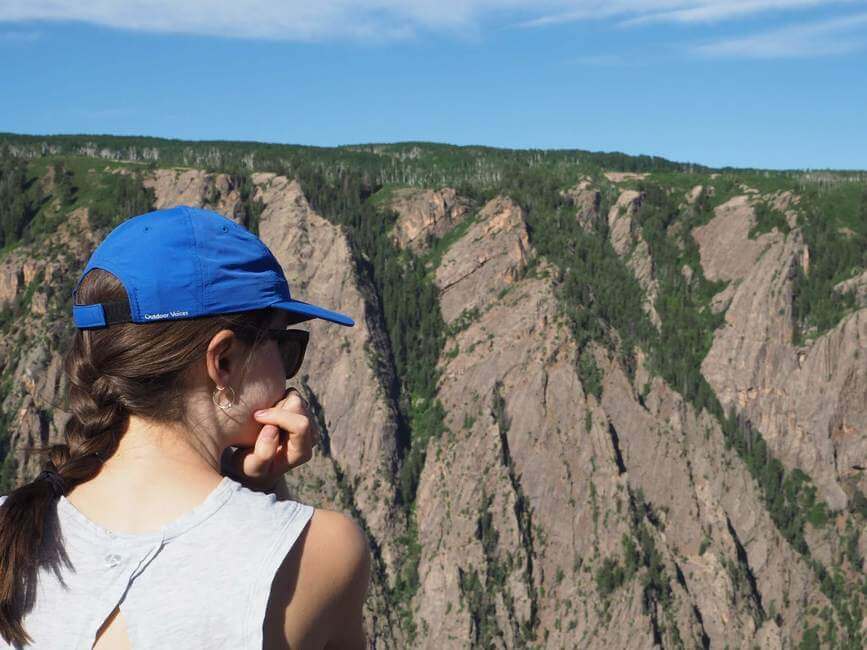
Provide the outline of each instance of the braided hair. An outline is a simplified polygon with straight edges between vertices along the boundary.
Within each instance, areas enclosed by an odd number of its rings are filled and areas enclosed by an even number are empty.
[[[42,474],[12,491],[0,508],[0,634],[10,645],[32,643],[21,622],[34,595],[38,568],[61,554],[58,537],[51,534],[59,496],[97,476],[104,462],[114,454],[133,414],[159,423],[186,423],[186,399],[195,371],[204,358],[210,340],[222,329],[234,329],[237,338],[250,346],[250,353],[263,338],[250,332],[265,327],[273,315],[270,309],[174,321],[117,324],[94,330],[76,330],[64,360],[66,410],[72,415],[65,424],[64,441],[32,449],[45,458]],[[123,285],[114,275],[101,269],[90,270],[76,292],[80,305],[129,300]]]

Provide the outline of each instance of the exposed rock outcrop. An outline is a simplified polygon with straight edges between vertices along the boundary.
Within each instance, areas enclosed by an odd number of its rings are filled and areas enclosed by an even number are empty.
[[[292,381],[307,395],[323,434],[312,461],[286,476],[292,492],[302,502],[352,513],[368,532],[374,554],[373,580],[364,613],[370,641],[382,648],[630,648],[667,647],[796,648],[806,626],[824,625],[825,610],[833,610],[811,561],[835,568],[846,554],[867,555],[867,535],[850,536],[857,517],[835,512],[827,524],[805,524],[810,560],[799,554],[775,525],[760,486],[708,410],[698,410],[650,368],[648,352],[637,347],[633,366],[593,340],[579,353],[562,311],[560,272],[534,250],[522,206],[504,195],[493,198],[467,223],[474,207],[451,190],[399,190],[388,204],[401,215],[393,233],[397,244],[418,252],[462,223],[433,273],[448,337],[438,363],[437,396],[445,410],[445,434],[429,438],[413,508],[397,507],[403,423],[397,408],[395,373],[379,295],[351,253],[346,231],[313,209],[299,182],[273,173],[254,173],[245,179],[262,208],[258,233],[283,267],[294,296],[354,316],[353,329],[315,319],[295,326],[312,333],[302,372]],[[792,295],[797,266],[809,274],[809,252],[797,227],[798,197],[787,193],[760,195],[753,190],[718,206],[711,221],[691,231],[701,258],[673,269],[689,281],[699,274],[725,284],[710,306],[726,314],[700,370],[721,402],[753,424],[786,467],[805,470],[833,510],[844,508],[854,485],[867,492],[862,467],[867,466],[867,309],[862,308],[801,348],[792,344]],[[24,305],[0,343],[11,448],[24,477],[40,470],[27,447],[56,439],[66,417],[56,404],[65,387],[57,343],[70,316],[59,311],[70,278],[75,278],[95,245],[85,210],[79,210],[37,246],[17,248],[0,261],[0,306]],[[591,237],[598,219],[607,219],[610,242],[647,293],[644,308],[658,327],[658,281],[641,225],[642,193],[624,189],[606,215],[597,189],[586,179],[562,194],[575,205],[577,220]],[[238,221],[243,207],[234,177],[195,170],[156,170],[147,181],[161,207],[180,203],[210,207]],[[759,200],[790,218],[790,232],[773,231],[749,238]],[[836,286],[863,294],[864,274]],[[608,173],[610,182],[633,180],[643,174]],[[689,235],[678,221],[667,232],[674,239]],[[418,552],[418,588],[412,592],[412,560]],[[406,606],[417,632],[409,630],[398,606]],[[702,185],[685,194],[685,205],[696,202]],[[407,602],[391,601],[399,584]]]
[[[834,290],[840,293],[852,293],[856,301],[860,306],[867,307],[867,271],[866,271],[847,280],[840,282],[834,286]]]
[[[700,195],[704,188],[704,185],[695,185],[686,195],[686,202],[690,205],[694,204]]]
[[[727,291],[732,302],[726,312],[726,324],[716,332],[710,351],[702,363],[702,371],[726,409],[732,405],[760,430],[775,454],[789,467],[800,467],[814,479],[831,508],[843,508],[848,500],[839,481],[850,476],[859,481],[863,490],[867,485],[850,467],[862,464],[867,453],[863,424],[867,421],[867,388],[867,309],[850,315],[836,327],[799,350],[792,343],[792,291],[795,265],[803,264],[805,246],[798,228],[785,235],[774,230],[749,240],[748,234],[754,217],[746,196],[738,196],[716,209],[714,220],[692,232],[700,249],[702,267],[706,278],[732,281]]]
[[[382,559],[385,585],[375,578],[365,616],[370,636],[386,647],[399,646],[400,628],[391,618],[383,596],[388,583],[393,583],[397,566],[406,550],[395,545],[405,528],[402,519],[396,519],[394,506],[397,416],[395,407],[387,395],[381,360],[385,353],[381,323],[368,321],[369,306],[360,288],[344,231],[324,219],[311,209],[298,183],[281,176],[261,173],[252,176],[256,191],[254,198],[265,205],[259,221],[259,234],[283,268],[294,297],[352,315],[356,323],[351,329],[316,319],[298,326],[310,331],[311,341],[299,382],[316,410],[327,447],[326,454],[317,453],[311,462],[288,476],[289,485],[298,499],[323,507],[358,512]]]
[[[62,357],[57,345],[57,338],[69,336],[72,315],[59,310],[71,297],[64,292],[72,288],[71,281],[77,278],[97,243],[88,223],[86,207],[74,210],[58,228],[36,244],[20,246],[0,261],[0,277],[11,279],[7,283],[0,279],[0,290],[7,298],[6,306],[30,292],[30,302],[7,331],[9,335],[0,338],[0,365],[9,377],[9,392],[3,396],[2,411],[9,415],[10,451],[17,464],[17,474],[22,477],[35,476],[41,468],[41,460],[32,454],[33,447],[54,441],[69,417],[60,400],[66,389],[66,379],[62,371]]]
[[[409,248],[417,253],[426,250],[430,241],[441,237],[463,220],[472,209],[472,203],[467,199],[458,195],[454,188],[445,188],[438,190],[429,190],[410,188],[402,188],[395,191],[386,206],[398,213],[399,217],[394,227],[392,235],[397,246],[401,248]]]
[[[561,193],[576,209],[576,220],[587,233],[592,230],[600,216],[601,198],[601,192],[593,186],[592,182],[588,179],[582,179],[578,184]]]
[[[653,263],[647,243],[636,220],[640,210],[643,198],[642,193],[634,190],[624,190],[619,196],[616,202],[611,208],[608,215],[609,237],[615,252],[622,257],[626,257],[627,264],[646,293],[646,299],[643,306],[651,321],[658,328],[662,325],[654,304],[658,295],[658,284],[653,272]]]
[[[143,182],[145,187],[153,190],[155,195],[155,210],[178,205],[187,205],[197,207],[205,207],[216,211],[238,222],[238,209],[240,201],[240,192],[234,187],[231,176],[224,174],[210,174],[200,170],[159,169]]]
[[[644,179],[649,174],[645,173],[623,172],[605,172],[604,175],[608,180],[614,183],[630,180]]]
[[[742,461],[724,445],[719,425],[705,413],[699,415],[662,381],[639,368],[634,383],[649,386],[642,404],[620,365],[594,346],[584,354],[593,354],[604,376],[601,402],[586,394],[576,371],[576,350],[566,327],[558,318],[553,287],[540,261],[540,276],[520,279],[503,296],[475,290],[487,282],[485,266],[475,266],[452,288],[460,302],[477,305],[479,315],[451,338],[439,363],[443,374],[438,392],[446,411],[447,436],[430,442],[416,502],[422,555],[419,571],[421,585],[414,602],[422,632],[420,647],[526,647],[532,634],[543,647],[603,647],[644,648],[654,644],[675,645],[674,634],[688,647],[744,646],[787,647],[785,639],[798,637],[810,603],[826,603],[810,570],[777,532]],[[635,542],[638,531],[628,522],[634,508],[646,542],[655,544],[671,596],[664,604],[642,590],[643,569],[610,594],[599,596],[599,576],[609,558],[623,565],[623,537]],[[768,606],[780,614],[781,626],[766,617]],[[475,241],[469,232],[452,249]]]
[[[505,289],[521,277],[531,258],[528,236],[522,208],[510,199],[498,197],[488,202],[479,212],[474,223],[463,237],[444,254],[442,261],[436,272],[436,282],[441,292],[441,309],[443,318],[448,324],[464,312],[482,308],[489,303],[492,296]],[[473,295],[469,296],[461,289],[469,282],[473,287]]]

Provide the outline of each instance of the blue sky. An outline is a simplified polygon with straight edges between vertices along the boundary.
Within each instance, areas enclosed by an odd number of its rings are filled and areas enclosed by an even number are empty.
[[[654,155],[711,165],[799,168],[867,169],[867,0],[336,0],[190,0],[91,1],[5,0],[0,5],[0,64],[3,68],[0,130],[22,133],[98,133],[328,145],[414,140],[524,148],[575,148]]]

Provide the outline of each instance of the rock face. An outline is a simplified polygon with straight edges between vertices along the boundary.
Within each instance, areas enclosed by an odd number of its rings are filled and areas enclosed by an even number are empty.
[[[289,477],[290,486],[301,500],[319,506],[354,512],[378,549],[376,574],[366,614],[369,635],[387,647],[399,647],[400,631],[382,600],[382,593],[405,549],[395,544],[406,526],[393,510],[396,458],[396,410],[383,385],[382,361],[388,346],[376,318],[369,322],[366,304],[343,231],[311,210],[297,182],[269,174],[254,175],[255,197],[265,205],[259,221],[260,236],[284,268],[293,296],[352,315],[357,324],[350,328],[317,319],[294,326],[310,331],[311,338],[302,373],[293,381],[315,408],[328,449]],[[13,402],[20,401],[12,441],[23,477],[39,473],[38,459],[28,455],[27,448],[59,438],[65,420],[59,410],[54,422],[49,419],[62,387],[61,356],[39,340],[17,363],[12,382],[24,391],[23,403],[17,390],[7,397],[7,413]],[[96,244],[86,228],[86,212],[72,213],[68,221],[47,243],[67,251],[60,260],[36,260],[30,248],[5,258],[0,272],[11,280],[2,287],[8,300],[15,300],[40,271],[48,282],[66,276],[76,278]],[[211,207],[232,218],[237,192],[226,175],[213,175],[198,171],[159,170],[145,183],[154,188],[159,208],[175,204]],[[33,331],[44,329],[45,300],[38,291],[33,300]],[[12,352],[0,347],[0,358],[7,359]],[[341,495],[351,494],[350,503]]]
[[[861,306],[867,306],[867,271],[835,285],[834,290],[843,293],[852,293],[857,303]]]
[[[436,271],[436,283],[441,292],[441,309],[443,318],[448,324],[464,312],[483,308],[495,294],[505,289],[519,278],[530,259],[529,241],[522,208],[509,199],[498,197],[488,202],[480,211],[475,222],[468,231],[443,257],[442,262]],[[465,286],[468,279],[473,283],[474,294],[470,299],[457,285]]]
[[[605,172],[604,175],[610,182],[616,183],[629,180],[638,180],[643,179],[648,175],[645,173],[621,172]]]
[[[589,179],[582,179],[577,185],[563,192],[563,196],[569,200],[576,209],[576,219],[585,231],[591,231],[600,215],[601,195],[600,191],[594,187]]]
[[[0,276],[8,280],[0,285],[8,308],[14,301],[22,301],[22,311],[0,339],[0,362],[4,377],[9,377],[9,390],[2,395],[2,411],[9,418],[7,426],[10,433],[10,456],[16,460],[18,477],[34,477],[42,469],[40,460],[32,455],[32,447],[48,443],[62,429],[68,417],[60,402],[66,388],[66,380],[62,370],[62,356],[57,347],[57,338],[67,336],[71,315],[60,311],[60,307],[71,297],[72,284],[79,276],[97,242],[88,224],[86,209],[79,209],[70,213],[58,229],[37,244],[21,246],[3,258],[0,268]],[[30,293],[29,302],[23,302]]]
[[[636,219],[641,207],[643,195],[635,190],[624,190],[608,213],[609,238],[616,253],[627,260],[627,264],[648,296],[643,306],[653,325],[658,328],[662,325],[655,306],[658,293],[658,283],[653,274],[653,264],[647,243],[642,235]]]
[[[686,200],[687,204],[694,204],[700,195],[705,186],[699,185],[695,185],[686,195]]]
[[[355,505],[364,515],[368,527],[380,540],[388,560],[395,552],[389,541],[397,535],[390,521],[389,500],[382,489],[394,485],[396,414],[365,351],[366,347],[381,345],[365,317],[365,303],[343,231],[311,210],[298,183],[279,176],[258,173],[254,178],[258,197],[266,206],[260,218],[260,236],[281,264],[294,295],[304,300],[355,316],[356,325],[349,328],[317,319],[299,325],[311,333],[311,343],[301,379],[319,405],[325,421],[332,460],[339,465],[348,483],[353,486]]]
[[[367,308],[344,232],[311,210],[299,184],[279,175],[259,173],[252,177],[257,190],[253,198],[265,204],[259,223],[259,236],[280,262],[294,297],[352,315],[357,324],[349,328],[317,319],[295,326],[310,331],[310,343],[299,382],[310,403],[316,405],[322,434],[327,438],[328,456],[317,455],[315,459],[288,477],[298,499],[323,507],[356,509],[379,551],[386,579],[393,580],[398,560],[406,552],[395,543],[404,530],[403,521],[396,519],[394,510],[397,414],[395,406],[386,394],[380,358],[387,353],[380,323],[366,319]],[[372,636],[384,643],[395,642],[399,628],[389,617],[380,595],[384,585],[377,583],[367,617]],[[339,493],[350,487],[351,503],[341,503]],[[373,625],[372,620],[379,620],[382,630]],[[321,487],[323,481],[329,486],[323,494]]]
[[[543,261],[538,276],[520,279],[502,296],[475,290],[488,282],[485,263],[472,267],[450,288],[463,303],[478,305],[480,315],[457,332],[440,361],[442,376],[439,393],[447,414],[448,436],[430,442],[416,503],[422,556],[419,571],[421,585],[414,602],[422,632],[421,648],[526,647],[532,635],[545,647],[645,647],[675,644],[674,631],[686,646],[784,647],[784,639],[798,637],[807,602],[825,602],[806,564],[787,546],[764,509],[748,472],[734,452],[725,448],[718,424],[704,413],[699,415],[660,379],[653,379],[640,367],[634,384],[650,386],[642,404],[623,369],[600,349],[591,350],[604,377],[601,400],[586,394],[576,371],[576,349],[563,322],[558,320],[554,290]],[[622,539],[640,536],[658,552],[670,597],[645,607],[641,578],[630,580],[601,601],[597,595],[598,576],[608,558],[623,562]],[[783,620],[782,626],[764,617],[770,602]],[[446,255],[476,241],[469,231]]]
[[[398,504],[401,418],[393,386],[396,382],[380,296],[354,261],[344,229],[315,212],[298,181],[271,173],[251,174],[252,200],[260,202],[259,235],[284,268],[293,296],[349,314],[357,321],[351,329],[318,319],[295,325],[312,333],[302,372],[291,381],[308,397],[324,441],[310,462],[286,475],[295,498],[306,503],[352,513],[372,540],[373,572],[364,623],[372,645],[384,648],[797,648],[806,627],[824,625],[823,610],[831,607],[811,559],[830,567],[854,547],[867,556],[867,534],[848,542],[854,520],[842,510],[824,527],[805,524],[810,561],[797,552],[774,523],[756,480],[707,410],[698,410],[649,367],[647,350],[637,349],[633,368],[594,341],[579,353],[559,303],[560,273],[533,248],[523,209],[506,195],[493,198],[467,223],[472,207],[449,189],[396,191],[391,206],[401,215],[393,233],[397,244],[422,253],[433,236],[454,239],[430,274],[438,289],[447,340],[438,361],[437,395],[445,411],[445,434],[429,438],[411,518]],[[726,314],[700,370],[721,402],[751,421],[786,467],[804,469],[833,510],[846,508],[854,485],[867,492],[861,469],[867,455],[867,308],[847,315],[836,327],[801,348],[792,344],[792,279],[797,266],[808,269],[808,252],[796,223],[797,196],[733,196],[702,227],[669,234],[694,237],[701,259],[674,271],[727,283],[711,307]],[[0,305],[19,308],[0,342],[4,392],[2,403],[21,477],[33,477],[40,468],[27,447],[57,438],[66,420],[56,404],[65,387],[58,342],[68,335],[65,292],[96,244],[82,209],[38,245],[18,248],[0,260]],[[646,291],[645,309],[658,327],[658,286],[651,252],[641,232],[641,193],[624,189],[609,212],[600,214],[600,195],[587,180],[564,192],[591,237],[596,219],[607,219],[610,243]],[[229,175],[158,169],[148,181],[160,207],[180,203],[210,207],[238,220],[241,192]],[[773,230],[750,240],[754,200],[765,200],[784,213],[795,210],[788,234]],[[418,589],[402,589],[417,554]],[[581,370],[589,364],[599,371],[593,384]],[[701,186],[686,195],[686,204],[697,200]]]
[[[21,271],[20,261],[10,262],[7,258],[0,267],[0,305],[7,308],[13,300],[20,294],[24,283],[23,274]]]
[[[191,170],[157,169],[152,176],[144,181],[144,186],[153,190],[156,198],[155,209],[160,209],[177,205],[186,205],[211,209],[237,221],[237,211],[240,201],[240,192],[234,187],[231,176],[224,174],[209,174],[200,170]]]
[[[437,190],[422,190],[411,188],[395,190],[387,207],[397,212],[399,216],[392,235],[397,246],[411,249],[416,253],[424,251],[431,239],[441,237],[463,220],[473,208],[469,200],[458,195],[454,189],[448,188]]]
[[[790,228],[796,227],[798,222],[797,213],[794,208],[800,201],[799,197],[790,191],[779,191],[771,194],[766,197],[771,208],[783,214]]]
[[[839,325],[801,349],[792,344],[792,282],[796,265],[803,264],[805,247],[798,228],[784,236],[775,230],[751,240],[747,236],[753,221],[752,210],[746,196],[738,196],[716,209],[715,216],[707,225],[693,230],[706,278],[728,280],[725,325],[717,331],[711,349],[702,364],[702,371],[725,407],[733,406],[760,430],[777,456],[789,467],[800,467],[811,476],[832,508],[843,508],[848,500],[840,483],[846,479],[856,480],[863,491],[867,486],[861,473],[852,467],[862,465],[867,449],[864,425],[867,421],[867,328],[867,310],[861,310],[845,318]]]

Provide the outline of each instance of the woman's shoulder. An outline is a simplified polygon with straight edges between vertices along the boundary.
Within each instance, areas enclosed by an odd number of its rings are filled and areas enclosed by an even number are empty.
[[[315,508],[312,515],[307,533],[310,554],[307,560],[312,566],[322,563],[322,569],[327,571],[335,577],[341,577],[345,580],[357,577],[370,562],[370,550],[365,532],[353,518],[341,512]]]
[[[315,637],[323,644],[331,643],[347,647],[358,647],[363,637],[362,610],[370,579],[371,556],[366,534],[354,519],[344,513],[316,508],[307,526],[281,565],[275,580],[278,601],[286,608],[283,624],[287,640],[301,647],[307,647],[300,639]],[[331,638],[321,638],[324,629],[327,634],[339,635]],[[341,623],[338,625],[321,625],[327,622]],[[293,598],[293,594],[303,594],[303,598]]]
[[[236,504],[248,518],[269,520],[273,522],[274,530],[279,529],[294,540],[283,561],[281,569],[285,573],[290,564],[294,565],[298,580],[303,581],[309,576],[313,582],[309,588],[332,601],[340,593],[367,586],[365,581],[368,577],[370,566],[370,549],[367,536],[361,526],[350,516],[341,512],[315,507],[289,499],[278,499],[275,495],[252,491],[244,487],[238,487],[240,498]]]

